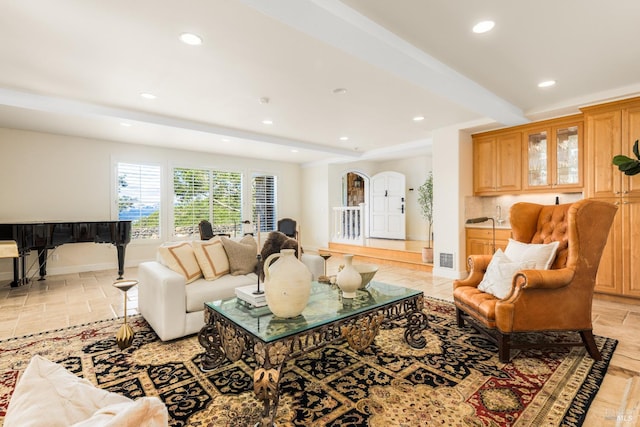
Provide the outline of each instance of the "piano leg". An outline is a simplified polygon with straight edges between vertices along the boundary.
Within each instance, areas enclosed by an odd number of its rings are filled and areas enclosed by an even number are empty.
[[[126,244],[117,244],[116,246],[117,250],[118,264],[118,276],[117,280],[119,280],[123,279],[124,269],[124,264],[125,254]]]
[[[47,258],[48,252],[46,247],[44,248],[40,248],[36,251],[38,252],[39,264],[40,281],[45,280],[46,272],[46,268]]]
[[[21,286],[27,284],[29,280],[26,273],[26,258],[28,254],[23,253],[18,257],[13,259],[13,274],[14,278],[10,285],[12,287],[16,287]]]
[[[13,280],[11,283],[11,287],[16,287],[20,286],[20,278],[19,274],[20,268],[19,266],[21,257],[15,257],[17,258],[13,258]]]

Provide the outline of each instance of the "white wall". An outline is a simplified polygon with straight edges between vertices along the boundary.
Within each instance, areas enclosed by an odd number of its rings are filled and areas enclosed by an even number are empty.
[[[301,170],[297,164],[243,158],[91,139],[0,128],[0,183],[2,206],[0,213],[0,223],[27,221],[94,221],[118,219],[112,188],[115,181],[113,166],[116,161],[155,162],[161,164],[165,183],[171,166],[203,167],[242,172],[249,178],[252,172],[266,172],[278,176],[278,217],[301,218]],[[49,274],[116,268],[115,246],[89,243],[61,245],[47,264]],[[133,242],[127,246],[126,265],[136,265],[141,261],[155,258],[157,244]],[[0,278],[11,278],[11,260],[0,260]],[[250,215],[249,192],[247,188],[243,205],[246,215]],[[172,200],[167,190],[162,197],[166,207]]]
[[[463,277],[466,273],[464,260],[465,256],[464,209],[465,197],[472,195],[472,140],[469,134],[460,131],[455,127],[445,129],[441,129],[433,133],[433,158],[446,159],[433,164],[434,180],[434,275],[455,279]],[[439,259],[441,253],[450,253],[454,255],[453,268],[444,268],[440,266]]]

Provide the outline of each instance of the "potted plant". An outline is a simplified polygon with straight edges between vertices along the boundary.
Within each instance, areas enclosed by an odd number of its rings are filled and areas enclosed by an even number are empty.
[[[633,147],[633,152],[637,159],[633,159],[624,155],[615,155],[612,161],[614,165],[618,166],[619,170],[630,176],[640,173],[640,153],[638,145],[639,141],[637,139]]]
[[[423,248],[422,257],[423,262],[428,263],[433,263],[432,233],[433,217],[433,175],[430,171],[426,180],[418,189],[419,196],[418,199],[418,203],[420,206],[422,216],[427,220],[428,226],[428,231],[427,238],[428,246]]]

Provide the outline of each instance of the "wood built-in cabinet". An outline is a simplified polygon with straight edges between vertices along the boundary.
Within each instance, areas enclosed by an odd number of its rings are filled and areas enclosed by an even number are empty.
[[[558,119],[543,121],[502,130],[473,135],[474,179],[474,194],[481,196],[549,191],[578,192],[583,191],[583,122],[582,115],[574,115]]]
[[[619,171],[612,163],[612,158],[619,153],[634,158],[632,147],[635,141],[640,139],[640,97],[635,99],[583,109],[585,115],[587,158],[587,171],[586,196],[611,202],[619,207],[604,250],[596,280],[596,292],[640,298],[640,175],[628,176]]]
[[[474,193],[478,195],[487,194],[510,194],[521,190],[522,142],[522,132],[512,132],[504,134],[495,134],[473,139],[474,161]]]
[[[537,126],[524,132],[525,137],[523,179],[523,190],[581,191],[583,187],[583,130],[583,122],[578,121],[548,125]]]
[[[466,256],[473,255],[489,255],[493,254],[493,232],[492,228],[470,228],[466,228]],[[504,250],[508,244],[508,240],[511,236],[511,230],[502,228],[495,230],[495,250],[500,249]]]

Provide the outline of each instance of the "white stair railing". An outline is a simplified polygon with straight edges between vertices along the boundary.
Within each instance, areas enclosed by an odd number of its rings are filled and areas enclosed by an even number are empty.
[[[332,241],[338,243],[347,243],[364,245],[365,239],[365,226],[364,203],[362,203],[358,206],[338,207],[333,207],[334,215],[334,231]]]

